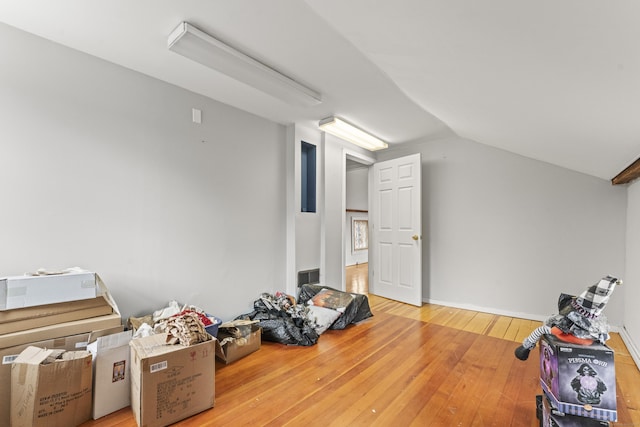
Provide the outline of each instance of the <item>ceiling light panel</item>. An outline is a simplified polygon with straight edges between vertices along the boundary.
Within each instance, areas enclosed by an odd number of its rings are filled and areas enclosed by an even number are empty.
[[[332,116],[322,120],[319,123],[319,129],[371,151],[387,148],[388,144],[376,137],[354,126],[340,118]]]
[[[322,99],[321,94],[299,83],[285,75],[247,55],[230,46],[186,22],[181,22],[169,36],[168,41],[168,48],[172,51],[233,78],[290,104],[310,107],[321,103]]]

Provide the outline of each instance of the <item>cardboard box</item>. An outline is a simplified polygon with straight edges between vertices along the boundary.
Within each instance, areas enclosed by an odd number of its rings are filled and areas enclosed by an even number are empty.
[[[121,325],[122,321],[119,313],[113,313],[109,315],[80,320],[21,331],[8,334],[0,335],[0,348],[5,348],[48,339],[55,337],[75,335],[95,330],[99,330]]]
[[[93,356],[93,391],[92,418],[97,419],[130,405],[130,350],[129,345],[132,335],[132,331],[125,331],[119,333],[98,337],[94,340],[90,339],[87,349]]]
[[[206,332],[210,334],[213,337],[217,338],[218,329],[221,324],[222,324],[222,320],[221,319],[211,315],[207,314],[207,316],[212,322],[212,324],[205,327]]]
[[[85,310],[100,307],[107,307],[111,308],[109,301],[103,294],[95,298],[73,301],[62,303],[49,304],[40,306],[20,308],[0,311],[0,324],[19,322],[23,322],[38,318],[51,318],[55,316],[64,314],[80,310]],[[79,319],[67,319],[70,320],[81,320]]]
[[[219,328],[218,333],[218,341],[216,341],[216,357],[227,365],[260,349],[261,343],[261,336],[262,330],[257,324],[253,324],[249,326],[250,328],[250,332],[247,336],[240,339],[230,339],[229,335],[224,333],[224,328]]]
[[[572,415],[563,414],[553,408],[546,395],[542,397],[542,412],[541,425],[544,427],[609,427],[610,423],[607,421],[603,421]]]
[[[84,300],[87,301],[102,300],[103,304],[95,307],[70,311],[69,312],[50,315],[44,315],[35,317],[28,319],[11,322],[0,323],[0,334],[6,334],[28,330],[54,324],[58,324],[73,321],[113,314],[113,309],[102,296],[92,300]],[[8,313],[9,311],[0,312],[1,313]]]
[[[0,394],[3,398],[0,399],[0,426],[10,426],[10,412],[11,372],[11,367],[13,362],[23,350],[30,346],[53,349],[74,350],[85,350],[90,333],[85,333],[72,336],[47,340],[1,349],[0,350]]]
[[[0,310],[12,309],[72,301],[77,300],[96,298],[97,294],[96,274],[91,272],[70,272],[70,273],[36,276],[15,276],[0,279]]]
[[[60,337],[68,336],[120,326],[123,323],[116,303],[108,292],[104,292],[102,296],[112,308],[113,313],[107,315],[49,325],[11,333],[0,335],[0,348],[5,348]]]
[[[115,304],[106,287],[98,275],[96,275],[99,296],[94,298],[51,304],[0,311],[0,334],[6,334],[40,327],[44,326],[111,314],[115,311],[113,307]]]
[[[36,342],[0,349],[0,396],[5,397],[0,400],[0,426],[8,426],[10,423],[10,402],[11,380],[11,367],[13,362],[23,350],[30,346],[51,349],[60,349],[69,351],[82,350],[86,350],[89,339],[91,335],[88,331],[84,333],[70,336],[44,340]],[[105,334],[111,334],[121,332],[123,328],[121,324],[120,326],[100,331]]]
[[[65,426],[76,426],[90,419],[91,407],[92,367],[91,354],[86,351],[47,350],[29,345],[14,362],[11,369],[11,423],[12,427]]]
[[[216,339],[191,346],[173,345],[166,344],[167,334],[163,333],[131,340],[131,406],[138,425],[147,427],[164,426],[174,423],[214,406],[215,388],[215,366],[214,359]]]
[[[558,340],[554,335],[545,335],[540,342],[540,380],[543,391],[547,394],[554,409],[564,414],[575,415],[605,421],[617,421],[615,368],[614,363],[614,351],[607,346],[597,343],[587,346],[569,343]]]

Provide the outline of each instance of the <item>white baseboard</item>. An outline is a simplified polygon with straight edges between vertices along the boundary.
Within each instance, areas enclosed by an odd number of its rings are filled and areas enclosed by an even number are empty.
[[[468,304],[453,303],[451,302],[428,299],[423,302],[449,307],[474,311],[517,318],[540,321],[544,321],[551,315],[540,315],[528,313],[508,311],[489,307],[484,307]]]
[[[640,370],[640,352],[638,348],[627,331],[623,326],[619,331],[621,337],[630,353],[630,354],[639,370]]]

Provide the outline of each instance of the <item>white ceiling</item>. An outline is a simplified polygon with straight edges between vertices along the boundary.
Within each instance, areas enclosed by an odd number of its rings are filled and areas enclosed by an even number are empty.
[[[297,123],[312,126],[328,115],[338,115],[394,144],[424,138],[455,135],[609,180],[640,155],[640,53],[640,2],[636,0],[480,0],[179,0],[1,0],[0,21],[10,25],[201,94],[280,123]],[[167,50],[167,35],[184,20],[240,49],[323,94],[323,104],[308,108],[291,106]]]

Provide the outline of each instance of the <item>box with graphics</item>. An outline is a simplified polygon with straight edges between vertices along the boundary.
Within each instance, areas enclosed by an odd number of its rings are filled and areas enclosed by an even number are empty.
[[[575,415],[606,421],[617,421],[614,351],[607,346],[597,343],[587,346],[564,342],[551,335],[545,335],[540,342],[540,380],[542,388],[548,396],[554,409],[566,414]]]

